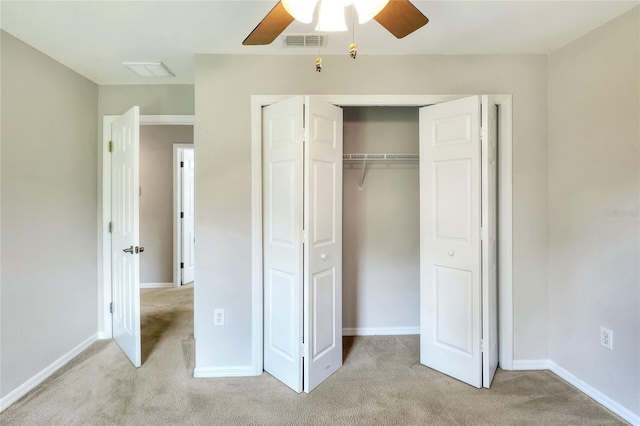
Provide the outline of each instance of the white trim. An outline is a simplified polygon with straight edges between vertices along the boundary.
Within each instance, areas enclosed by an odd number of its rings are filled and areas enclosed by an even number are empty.
[[[104,332],[100,332],[98,333],[97,334],[97,339],[100,340],[105,340],[113,338],[111,336],[107,336]]]
[[[15,389],[0,400],[0,412],[3,411],[23,396],[33,389],[58,370],[86,349],[98,339],[98,333],[96,333],[75,347],[67,353],[42,370],[31,378]]]
[[[234,377],[239,377],[254,376],[254,368],[251,366],[243,366],[239,367],[225,367],[203,368],[194,368],[193,378],[211,378]]]
[[[143,289],[166,288],[172,288],[174,287],[174,283],[170,282],[168,283],[140,283],[140,288]]]
[[[578,378],[568,371],[558,365],[552,361],[550,361],[550,370],[559,377],[567,382],[597,402],[602,405],[633,425],[640,426],[640,415],[634,413],[630,410],[588,384]]]
[[[420,335],[420,326],[415,327],[359,327],[351,328],[347,327],[343,328],[343,336],[366,336],[389,335]]]
[[[103,298],[102,306],[98,306],[98,315],[102,318],[103,329],[97,332],[105,338],[111,338],[113,334],[111,316],[109,309],[112,299],[111,276],[111,239],[108,228],[111,217],[111,157],[108,153],[108,144],[111,139],[111,125],[121,115],[104,115],[102,140],[98,143],[98,148],[102,153],[102,199],[98,209],[102,211],[102,220],[98,219],[98,230],[99,242],[102,246],[102,258],[98,260],[102,265],[102,275],[98,277],[98,292],[102,292]],[[195,125],[195,115],[140,115],[140,125]]]
[[[514,360],[512,364],[512,370],[524,371],[533,370],[549,370],[550,366],[550,360],[546,359],[542,359],[538,360]]]
[[[498,194],[499,204],[499,307],[499,364],[502,369],[509,370],[513,368],[513,238],[512,215],[513,208],[512,191],[513,170],[512,165],[513,142],[512,131],[512,95],[491,95],[492,98],[499,107],[498,117],[500,121],[498,146],[499,188]],[[262,111],[263,107],[295,95],[253,95],[251,99],[251,157],[252,179],[252,362],[254,375],[263,374],[263,336],[262,241]],[[470,96],[467,94],[459,95],[320,95],[316,97],[330,103],[343,106],[423,106]]]
[[[99,235],[102,245],[102,277],[99,277],[99,288],[102,287],[103,301],[103,305],[98,307],[98,312],[103,318],[103,329],[98,332],[104,334],[105,338],[111,338],[113,334],[112,329],[112,320],[110,310],[110,306],[112,299],[111,264],[111,236],[109,232],[109,224],[111,220],[111,156],[108,149],[108,145],[111,139],[111,133],[112,123],[121,116],[113,115],[103,117],[103,136],[101,145],[99,148],[103,154],[102,159],[102,221],[99,225],[100,235]]]
[[[174,143],[173,146],[173,284],[176,288],[182,285],[182,275],[180,269],[180,264],[182,260],[182,230],[180,218],[182,193],[182,176],[179,165],[182,160],[182,153],[183,149],[194,149],[194,144],[184,143]]]

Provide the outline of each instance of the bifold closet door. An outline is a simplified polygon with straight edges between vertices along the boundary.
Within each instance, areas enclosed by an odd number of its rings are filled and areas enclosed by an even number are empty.
[[[307,238],[304,247],[304,266],[305,354],[304,369],[305,373],[304,388],[305,392],[309,392],[329,377],[342,366],[342,184],[343,168],[342,163],[343,141],[343,110],[336,106],[311,98],[306,98],[305,153],[305,227]]]
[[[264,343],[264,370],[297,392],[301,392],[303,388],[302,348],[303,338],[303,231],[303,97],[296,97],[263,108],[263,223]]]
[[[310,98],[295,97],[263,108],[263,258],[264,308],[264,369],[297,392],[309,392],[321,383],[342,366],[342,109]]]
[[[497,245],[497,191],[498,187],[497,176],[497,107],[491,96],[483,95],[482,100],[482,125],[481,129],[482,157],[481,163],[482,173],[482,291],[483,321],[483,386],[489,388],[498,366],[498,327],[497,284],[497,264],[498,260]]]
[[[421,363],[476,387],[482,387],[482,361],[481,338],[482,334],[481,265],[481,158],[480,131],[480,97],[475,96],[420,108],[420,254],[421,330],[420,353]]]
[[[112,123],[112,156],[111,160],[112,186],[112,211],[111,215],[112,229],[111,257],[112,263],[112,315],[113,337],[135,367],[139,367],[141,363],[139,247],[139,107],[135,106]]]

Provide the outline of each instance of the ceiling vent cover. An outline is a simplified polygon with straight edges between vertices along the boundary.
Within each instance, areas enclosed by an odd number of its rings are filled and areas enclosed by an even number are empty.
[[[123,62],[122,64],[128,68],[137,75],[143,77],[175,77],[175,75],[166,65],[161,62]]]
[[[327,42],[327,34],[290,34],[283,36],[283,43],[284,47],[325,47]]]

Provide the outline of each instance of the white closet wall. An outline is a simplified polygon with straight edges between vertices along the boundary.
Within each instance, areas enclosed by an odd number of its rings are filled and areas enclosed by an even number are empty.
[[[411,329],[418,333],[419,323],[419,173],[418,162],[372,162],[367,164],[363,190],[359,190],[362,168],[362,162],[345,162],[343,182],[343,324],[346,334],[384,334],[405,333]],[[344,107],[344,153],[418,153],[418,109],[411,107]]]

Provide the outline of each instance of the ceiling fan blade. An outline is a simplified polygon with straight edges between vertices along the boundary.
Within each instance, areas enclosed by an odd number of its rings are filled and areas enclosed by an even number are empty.
[[[386,7],[377,15],[373,18],[397,38],[402,38],[406,36],[425,25],[429,22],[428,18],[424,15],[408,0],[390,0]]]
[[[272,43],[288,26],[294,19],[286,10],[280,0],[276,5],[257,26],[242,43],[244,45],[266,45]]]

